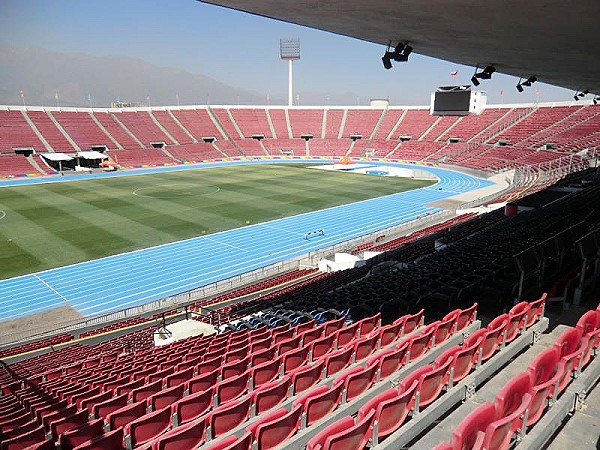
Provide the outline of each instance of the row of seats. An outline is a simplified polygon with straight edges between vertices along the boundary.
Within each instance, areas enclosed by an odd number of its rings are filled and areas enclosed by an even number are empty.
[[[576,326],[567,330],[556,340],[555,344],[539,353],[529,365],[526,371],[511,378],[497,394],[493,402],[485,402],[465,417],[453,432],[451,442],[444,442],[436,446],[436,450],[482,449],[505,450],[509,448],[515,434],[521,437],[538,422],[545,412],[560,396],[572,380],[588,365],[600,343],[600,305],[597,310],[588,311],[579,320]],[[521,303],[513,308],[518,309]]]

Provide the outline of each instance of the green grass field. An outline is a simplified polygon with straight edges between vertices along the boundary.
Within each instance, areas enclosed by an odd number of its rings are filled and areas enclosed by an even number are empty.
[[[242,226],[248,223],[256,223],[427,186],[432,182],[307,169],[304,165],[252,165],[145,175],[4,188],[0,188],[0,218],[0,248],[0,279],[33,272]]]

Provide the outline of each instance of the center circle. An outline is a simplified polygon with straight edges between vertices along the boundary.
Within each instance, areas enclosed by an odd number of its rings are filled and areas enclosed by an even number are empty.
[[[210,185],[198,185],[190,183],[173,183],[171,184],[162,184],[139,188],[133,191],[133,195],[141,197],[160,199],[172,199],[191,196],[203,196],[212,195],[217,193],[221,190],[218,186]]]

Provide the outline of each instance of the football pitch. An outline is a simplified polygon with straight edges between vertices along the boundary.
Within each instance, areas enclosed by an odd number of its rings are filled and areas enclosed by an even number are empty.
[[[0,279],[11,277],[220,231],[428,186],[434,182],[393,177],[383,177],[309,169],[300,164],[246,165],[144,175],[0,188]]]

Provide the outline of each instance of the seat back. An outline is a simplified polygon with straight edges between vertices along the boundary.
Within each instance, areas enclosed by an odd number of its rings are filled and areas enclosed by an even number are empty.
[[[186,382],[185,386],[189,394],[206,391],[208,389],[212,389],[217,382],[220,370],[216,369],[211,372],[197,375]]]
[[[325,376],[328,377],[342,370],[350,364],[352,355],[352,349],[351,347],[337,350],[326,355],[322,358],[324,362],[325,368]]]
[[[300,421],[302,410],[300,406],[292,407],[291,411],[283,410],[286,412],[279,417],[269,421],[261,421],[256,427],[254,435],[258,450],[269,450],[274,448],[288,439],[295,434],[300,427]]]
[[[307,443],[307,450],[314,450],[321,448],[324,450],[356,450],[363,449],[371,437],[371,427],[375,415],[375,411],[371,410],[367,415],[355,422],[349,415],[335,422],[326,428]]]
[[[423,322],[424,313],[424,309],[421,309],[420,311],[412,315],[406,315],[403,324],[403,334],[405,335],[411,333],[421,326]]]
[[[123,443],[124,433],[123,428],[119,428],[119,429],[104,433],[73,448],[73,450],[96,450],[117,449],[122,448]]]
[[[111,430],[113,430],[122,427],[146,413],[146,402],[142,400],[136,403],[129,404],[108,414],[105,419],[109,425]]]
[[[379,312],[373,316],[362,319],[358,322],[360,337],[365,336],[379,326],[381,321],[381,313]]]
[[[310,347],[306,346],[307,347],[301,347],[287,352],[281,357],[283,361],[283,369],[286,374],[302,365],[307,362],[309,357]]]
[[[294,395],[302,392],[316,384],[321,378],[325,365],[323,359],[320,359],[312,365],[300,367],[290,373],[291,380]]]
[[[380,343],[381,347],[384,347],[390,344],[400,338],[402,330],[403,323],[396,323],[381,326],[378,331],[379,335]]]
[[[312,359],[313,361],[321,357],[334,349],[335,339],[337,337],[333,331],[332,333],[326,336],[317,339],[312,342],[311,345]]]
[[[486,402],[479,406],[465,417],[453,431],[451,440],[453,449],[469,449],[482,448],[483,440],[485,435],[484,433],[487,428],[496,418],[496,411],[494,403],[490,402]]]
[[[376,376],[377,366],[373,365],[374,366],[359,367],[355,367],[338,379],[343,380],[343,384],[346,395],[345,395],[347,403],[367,391],[375,381]]]
[[[103,434],[104,430],[104,421],[101,419],[96,419],[66,432],[61,435],[58,440],[61,450],[73,450],[74,448]]]
[[[429,349],[431,345],[433,337],[434,330],[435,329],[431,328],[422,334],[414,336],[409,339],[409,347],[410,357],[409,361],[413,361],[419,358],[426,353]]]
[[[129,435],[132,449],[149,442],[158,437],[170,428],[171,408],[168,406],[162,409],[148,413],[132,421],[125,426],[125,433]]]
[[[538,318],[543,316],[544,312],[545,304],[547,297],[547,293],[543,293],[540,299],[530,302],[529,306],[530,306],[526,316],[525,323],[526,328],[531,327],[538,319]]]
[[[247,396],[241,400],[234,400],[218,407],[207,415],[205,424],[209,430],[210,435],[213,439],[226,433],[238,426],[247,420],[250,414],[251,396]]]
[[[201,421],[196,423],[189,423],[185,425],[174,428],[155,439],[152,443],[152,450],[172,450],[191,449],[199,447],[204,441],[204,422]]]
[[[351,325],[344,327],[340,329],[336,332],[337,340],[337,344],[338,348],[346,346],[350,342],[357,337],[360,330],[359,328],[359,324],[358,322]]]
[[[191,394],[182,398],[171,405],[171,412],[173,416],[173,423],[176,425],[187,423],[199,417],[208,411],[213,405],[213,388],[208,388],[208,389]]]
[[[96,418],[105,418],[111,413],[127,405],[128,399],[128,394],[124,393],[110,399],[93,405],[92,415]]]
[[[303,404],[303,412],[305,413],[306,421],[305,426],[309,426],[327,416],[338,407],[341,401],[343,386],[342,382],[333,385],[330,389],[326,386],[320,386],[306,393],[302,398],[297,400],[294,404]]]
[[[250,370],[250,378],[252,383],[252,387],[255,389],[273,380],[280,374],[281,361],[280,357],[276,359],[262,363],[256,366],[253,366]]]
[[[254,409],[254,415],[262,414],[262,413],[280,404],[288,397],[288,393],[291,382],[290,376],[285,376],[281,379],[273,382],[267,383],[252,392],[252,402]]]
[[[154,394],[147,399],[148,406],[154,411],[165,408],[165,407],[169,406],[183,397],[184,391],[184,387],[183,383],[178,385],[164,389],[158,393]]]
[[[215,394],[218,404],[222,404],[237,398],[239,397],[248,391],[249,379],[249,370],[239,375],[225,379],[217,384],[214,389]]]

